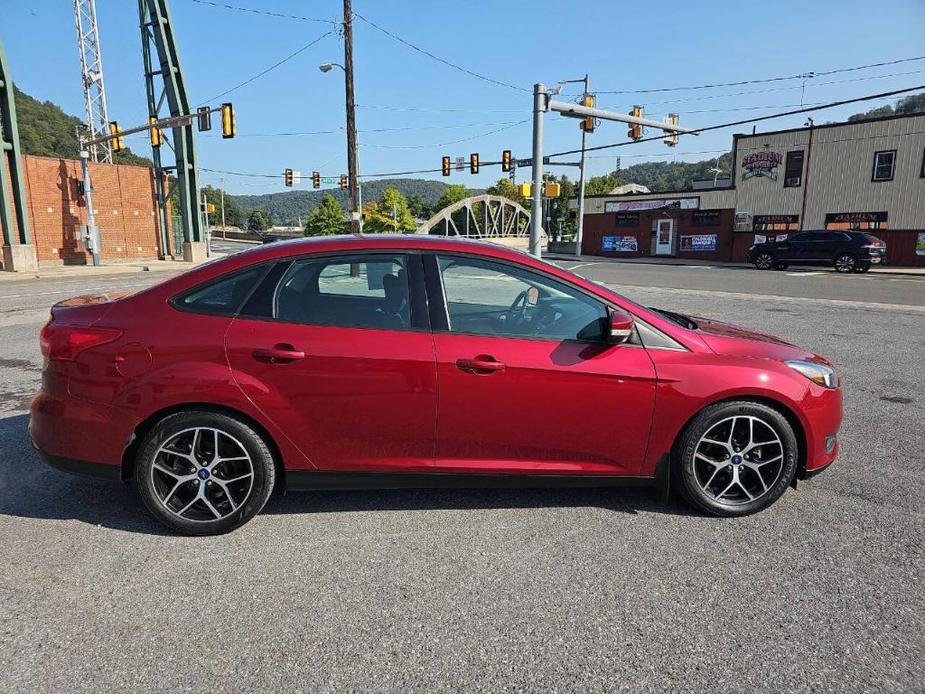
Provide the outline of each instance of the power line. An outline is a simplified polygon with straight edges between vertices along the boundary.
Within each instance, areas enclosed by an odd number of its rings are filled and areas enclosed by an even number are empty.
[[[334,20],[293,15],[263,10],[233,5],[207,0],[192,0],[194,3],[213,6],[218,8],[279,18],[309,22],[333,24],[338,25],[342,23]]]
[[[208,102],[212,102],[256,80],[297,56],[316,44],[326,37],[334,33],[333,29],[319,36],[312,41],[298,49],[281,60],[270,66],[260,72],[237,85],[204,101]]]
[[[471,108],[453,109],[430,108],[420,107],[405,107],[385,105],[377,105],[357,104],[356,108],[362,108],[402,112],[417,112],[440,113],[523,113],[525,109],[475,109]]]
[[[375,29],[404,45],[447,66],[466,74],[481,80],[495,85],[526,92],[530,92],[530,89],[508,83],[485,76],[451,62],[432,53],[410,42],[382,27],[358,13],[354,12],[354,16]]]
[[[404,149],[406,150],[436,148],[473,140],[495,134],[529,122],[532,118],[529,118],[508,124],[502,127],[468,137],[458,139],[445,142],[420,145],[384,145],[372,143],[361,143],[361,147],[371,147],[385,149]]]
[[[403,126],[363,129],[357,131],[361,134],[412,131],[435,129],[460,129],[472,127],[497,126],[515,125],[516,121],[505,121],[501,122],[485,123],[486,122],[442,125]],[[311,131],[301,131],[266,133],[247,133],[238,137],[274,137],[307,136],[337,134],[342,134],[346,131],[342,125],[339,129]]]
[[[925,89],[925,85],[918,86],[850,99],[844,100],[783,112],[694,129],[688,133],[679,133],[690,135],[773,119],[831,108],[861,102],[892,97],[897,95]],[[652,141],[661,140],[665,135],[659,135],[651,137],[585,148],[585,152],[607,149]],[[583,150],[568,150],[547,155],[545,156],[554,157],[579,153]]]
[[[925,56],[918,56],[849,67],[833,69],[825,71],[810,71],[794,75],[754,79],[731,82],[674,87],[631,90],[596,90],[596,94],[641,94],[665,92],[695,90],[709,89],[721,87],[735,86],[803,79],[868,69],[924,60]]]

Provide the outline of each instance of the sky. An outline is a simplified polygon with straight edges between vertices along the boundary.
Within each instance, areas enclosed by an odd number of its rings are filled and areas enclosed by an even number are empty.
[[[690,90],[672,88],[793,76],[925,56],[925,0],[835,0],[742,2],[737,0],[570,3],[541,0],[525,3],[472,0],[465,2],[354,0],[355,21],[354,58],[361,175],[439,168],[441,157],[479,153],[482,161],[498,161],[504,148],[529,158],[532,139],[532,85],[589,76],[600,107],[626,112],[636,103],[644,106],[646,116],[660,120],[669,112],[679,113],[681,126],[701,127],[790,109],[925,84],[925,59],[807,78],[778,81]],[[224,141],[216,130],[196,136],[203,185],[223,183],[230,193],[251,194],[286,191],[281,175],[285,167],[303,172],[301,187],[311,189],[310,172],[334,177],[347,172],[343,72],[319,72],[318,64],[343,61],[343,43],[336,30],[343,6],[339,0],[169,0],[192,106],[234,102],[239,137]],[[72,0],[0,0],[0,35],[16,85],[38,99],[53,101],[69,113],[84,117]],[[136,1],[96,0],[109,116],[126,128],[147,121]],[[730,150],[733,132],[751,132],[751,125],[683,137],[674,149],[657,142],[633,144],[588,155],[589,176],[604,173],[642,161],[708,159]],[[546,153],[579,148],[581,136],[577,121],[552,114],[546,118]],[[460,171],[445,179],[438,172],[419,176],[474,187],[488,187],[502,175],[499,167],[483,167],[479,176]],[[627,142],[626,125],[604,121],[588,139],[589,146]],[[896,101],[895,97],[816,112],[815,122],[835,121],[860,111]],[[758,123],[758,131],[803,126],[805,114]],[[232,89],[317,39],[316,43],[254,81]],[[145,133],[127,140],[134,152],[151,155]],[[370,22],[454,66],[418,52],[375,28]],[[218,174],[207,169],[253,174],[279,174],[278,178]],[[671,89],[647,94],[602,92]],[[565,85],[563,95],[575,95],[577,85]],[[576,178],[576,169],[554,169]]]

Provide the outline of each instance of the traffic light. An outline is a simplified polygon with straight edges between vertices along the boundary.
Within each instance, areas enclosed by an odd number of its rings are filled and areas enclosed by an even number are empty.
[[[595,124],[593,117],[586,117],[579,122],[580,128],[581,129],[589,133],[594,131]],[[593,95],[585,93],[582,100],[582,105],[586,107],[595,107],[595,98]]]
[[[286,187],[291,187],[293,184],[293,170],[290,168],[286,168],[284,172],[284,182]]]
[[[320,189],[320,173],[317,171],[312,171],[312,185],[314,189]]]
[[[200,107],[197,109],[198,129],[201,132],[211,130],[212,125],[211,122],[211,109],[208,107]]]
[[[518,185],[519,194],[524,198],[532,198],[532,183],[522,183]]]
[[[163,133],[157,125],[158,120],[156,116],[150,116],[149,119],[150,130],[149,130],[151,145],[153,147],[160,147],[164,142],[164,138]]]
[[[510,172],[512,167],[512,155],[511,150],[503,150],[502,155],[502,172]]]
[[[347,189],[348,185],[348,175],[344,174],[340,176],[340,189],[344,190]]]
[[[451,172],[451,158],[448,156],[442,156],[442,176],[450,176]]]
[[[629,124],[628,137],[634,140],[638,140],[642,138],[642,125],[638,124]],[[634,105],[629,114],[630,115],[637,118],[642,118],[644,111],[642,106]]]
[[[544,188],[544,193],[545,197],[550,198],[558,198],[561,192],[561,188],[559,183],[554,181],[546,181]]]
[[[470,153],[470,170],[471,174],[479,174],[479,157],[478,153]]]
[[[124,139],[121,135],[122,131],[115,120],[109,123],[109,129],[110,135],[115,137],[111,141],[111,148],[113,152],[121,152],[125,147]]]
[[[223,103],[220,108],[222,128],[222,137],[225,139],[229,139],[235,137],[236,133],[236,121],[232,103]]]
[[[672,147],[678,144],[678,134],[675,132],[666,132],[663,142],[667,145]],[[669,113],[665,119],[665,123],[669,125],[677,126],[679,122],[679,118],[678,114]]]

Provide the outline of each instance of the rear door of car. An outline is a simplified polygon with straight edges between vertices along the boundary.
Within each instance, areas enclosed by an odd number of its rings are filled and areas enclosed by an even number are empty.
[[[796,261],[801,259],[803,251],[805,247],[806,233],[799,233],[787,238],[786,240],[778,242],[774,245],[774,249],[776,258],[781,261]]]
[[[436,466],[443,472],[479,473],[636,475],[644,458],[654,408],[656,377],[652,360],[641,344],[608,345],[601,339],[609,308],[598,298],[553,276],[509,262],[455,254],[438,254],[425,257],[429,303],[434,333],[439,385]]]
[[[432,469],[435,443],[436,375],[433,340],[426,311],[421,256],[399,252],[315,256],[278,262],[245,304],[226,332],[226,356],[237,384],[262,412],[279,427],[318,469],[350,471],[422,471]]]

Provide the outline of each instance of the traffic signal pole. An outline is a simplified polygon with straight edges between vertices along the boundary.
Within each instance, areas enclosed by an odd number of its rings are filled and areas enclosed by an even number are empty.
[[[534,87],[533,149],[532,170],[533,177],[529,243],[529,253],[535,257],[540,258],[542,253],[541,244],[541,225],[543,213],[543,172],[544,116],[547,109],[547,92],[544,83],[536,83]]]
[[[578,219],[576,236],[575,241],[575,255],[580,257],[581,253],[583,231],[584,212],[585,196],[585,169],[587,137],[587,129],[582,127],[581,153],[579,182]],[[589,81],[587,73],[584,77],[584,95],[588,95],[589,85]]]
[[[348,162],[348,182],[351,212],[350,228],[352,233],[362,233],[362,212],[360,200],[358,172],[357,139],[355,116],[353,41],[352,24],[353,16],[351,0],[343,0],[344,63]]]

